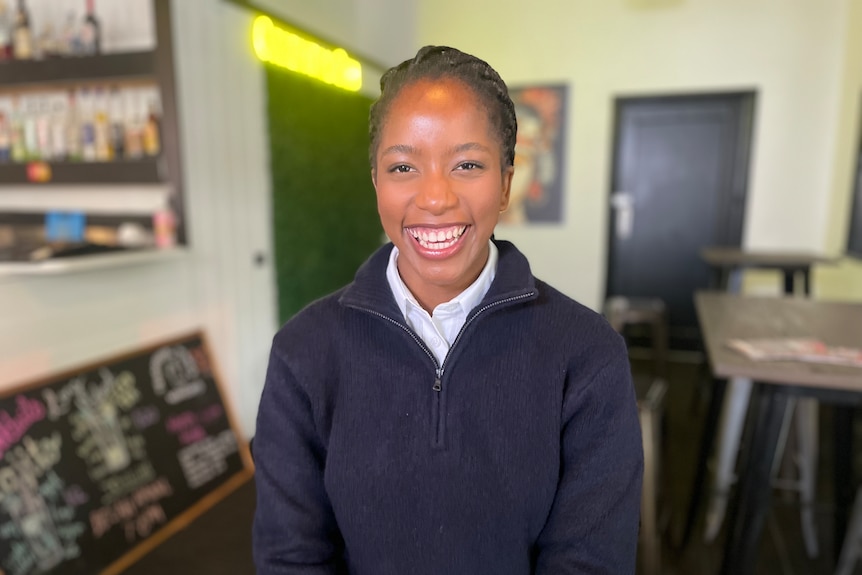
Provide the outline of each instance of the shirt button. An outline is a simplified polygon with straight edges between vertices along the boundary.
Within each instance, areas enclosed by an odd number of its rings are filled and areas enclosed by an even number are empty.
[[[438,337],[434,337],[431,342],[433,347],[440,347],[441,343],[441,341]]]

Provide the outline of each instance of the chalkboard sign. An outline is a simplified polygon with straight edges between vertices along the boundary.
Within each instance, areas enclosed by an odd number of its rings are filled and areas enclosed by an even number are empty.
[[[202,334],[195,334],[26,385],[0,399],[0,571],[6,575],[117,573],[249,478],[251,465],[245,443],[238,439],[227,404],[222,400]]]

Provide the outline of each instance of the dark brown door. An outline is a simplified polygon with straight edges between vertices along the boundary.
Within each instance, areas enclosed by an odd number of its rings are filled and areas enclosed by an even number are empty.
[[[755,97],[753,93],[617,99],[613,166],[607,294],[659,298],[665,301],[669,311],[671,347],[675,349],[699,349],[699,336],[692,292],[709,287],[710,271],[699,255],[701,248],[714,245],[739,246],[741,242]]]

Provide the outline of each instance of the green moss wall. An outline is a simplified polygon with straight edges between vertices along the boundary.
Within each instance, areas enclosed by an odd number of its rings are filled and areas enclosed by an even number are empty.
[[[268,109],[273,201],[275,263],[277,278],[279,318],[283,323],[308,303],[350,282],[357,268],[381,242],[382,232],[376,209],[376,202],[367,159],[368,138],[367,122],[371,100],[364,96],[344,91],[296,74],[267,66]]]

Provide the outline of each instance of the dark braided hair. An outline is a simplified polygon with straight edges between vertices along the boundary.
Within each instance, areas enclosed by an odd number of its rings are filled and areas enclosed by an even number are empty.
[[[420,80],[450,78],[461,82],[473,91],[483,104],[488,114],[490,124],[500,143],[503,168],[513,165],[517,128],[514,106],[505,83],[496,71],[483,60],[450,47],[440,46],[425,46],[419,50],[414,58],[407,60],[385,72],[380,81],[381,95],[371,107],[369,119],[369,135],[370,139],[369,156],[371,166],[375,167],[380,135],[391,105],[404,87]]]

